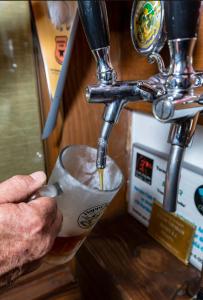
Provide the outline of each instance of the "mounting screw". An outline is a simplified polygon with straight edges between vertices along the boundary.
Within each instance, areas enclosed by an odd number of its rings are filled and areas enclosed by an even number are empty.
[[[171,101],[164,99],[160,100],[159,100],[155,103],[153,111],[156,118],[158,118],[160,120],[166,121],[172,115],[173,111],[173,106]]]

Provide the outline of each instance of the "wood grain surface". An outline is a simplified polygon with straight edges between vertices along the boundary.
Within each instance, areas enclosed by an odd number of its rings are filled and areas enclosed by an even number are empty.
[[[191,295],[186,294],[191,290],[192,284],[197,283],[199,278],[199,272],[191,266],[186,266],[178,260],[148,235],[145,228],[128,214],[113,221],[101,223],[89,237],[82,247],[77,256],[77,272],[82,294],[84,299],[91,300],[95,299],[100,300],[169,300],[190,299]]]
[[[58,294],[60,292],[66,292],[67,298],[65,299],[71,300],[75,299],[72,295],[78,295],[79,291],[78,286],[72,274],[68,265],[62,265],[56,266],[43,263],[39,269],[27,275],[22,277],[15,282],[9,289],[1,290],[0,293],[0,300],[20,300],[24,299],[29,300],[35,300],[40,299],[47,300],[54,295]],[[68,296],[70,290],[70,298]]]

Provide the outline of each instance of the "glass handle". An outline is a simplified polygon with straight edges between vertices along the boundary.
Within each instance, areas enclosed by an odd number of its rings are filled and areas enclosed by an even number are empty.
[[[46,185],[42,186],[39,190],[30,197],[29,201],[35,200],[36,198],[43,197],[47,197],[54,198],[62,194],[63,192],[62,188],[61,187],[57,181],[56,183],[48,185]]]

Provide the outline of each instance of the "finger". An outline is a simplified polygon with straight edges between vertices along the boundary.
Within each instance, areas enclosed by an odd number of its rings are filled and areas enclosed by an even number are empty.
[[[1,183],[0,184],[0,204],[14,202],[20,202],[25,200],[29,197],[37,190],[46,182],[46,176],[44,172],[40,171],[27,175],[17,175]]]
[[[49,237],[49,246],[47,250],[50,251],[53,246],[54,243],[56,238],[58,235],[61,229],[63,218],[63,216],[60,210],[57,210],[56,218],[55,219],[52,223],[51,226],[50,225],[48,229],[47,227],[47,233]]]
[[[57,204],[55,200],[56,199],[45,197],[41,197],[29,202],[28,205],[35,209],[45,224],[46,226],[44,227],[50,226],[54,221],[57,215]]]
[[[57,236],[61,229],[63,220],[63,216],[60,210],[58,208],[56,217],[52,225],[52,230],[51,228],[53,238],[55,239],[56,235]]]
[[[51,227],[50,228],[49,234],[51,238],[50,241],[50,243],[49,252],[53,246],[55,240],[59,233],[60,232],[63,220],[63,216],[60,210],[58,208],[57,213],[57,214],[56,218],[53,223]]]

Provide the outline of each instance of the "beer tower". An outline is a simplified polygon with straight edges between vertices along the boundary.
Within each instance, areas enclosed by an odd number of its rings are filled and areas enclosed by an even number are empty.
[[[171,213],[176,211],[181,166],[186,148],[191,145],[199,115],[203,110],[203,96],[196,91],[197,87],[203,86],[203,72],[195,72],[193,65],[193,51],[196,43],[201,0],[173,1],[133,1],[131,17],[131,35],[134,47],[141,54],[146,56],[149,63],[157,62],[159,73],[146,80],[130,81],[117,81],[116,73],[111,64],[109,54],[109,35],[108,22],[105,1],[83,1],[79,0],[78,3],[80,16],[87,39],[97,63],[97,70],[98,84],[88,86],[86,90],[86,97],[89,103],[104,103],[105,107],[103,119],[104,121],[98,143],[97,168],[105,168],[108,139],[114,124],[118,121],[121,110],[127,102],[144,101],[152,102],[153,114],[156,119],[164,123],[171,123],[168,141],[171,145],[167,168],[163,208]],[[166,41],[169,48],[170,58],[169,67],[165,67],[163,59],[159,53]],[[202,299],[200,295],[200,291],[197,299]]]
[[[164,200],[164,209],[173,213],[176,209],[177,195],[181,166],[185,150],[191,143],[195,130],[199,114],[203,109],[203,96],[196,93],[195,88],[203,85],[203,72],[194,72],[193,65],[193,52],[197,37],[197,30],[201,0],[187,1],[156,1],[152,2],[138,1],[134,1],[132,8],[131,23],[131,35],[134,46],[137,51],[148,58],[149,63],[157,62],[159,72],[147,80],[127,81],[116,81],[116,73],[111,65],[109,53],[109,35],[108,22],[105,1],[78,1],[80,15],[87,38],[89,44],[97,63],[97,75],[99,83],[96,85],[89,85],[86,90],[86,97],[89,103],[104,103],[105,107],[103,119],[104,120],[98,144],[97,168],[105,168],[105,159],[108,141],[113,125],[118,121],[121,110],[127,102],[146,101],[152,102],[153,106],[153,113],[156,119],[164,123],[172,123],[168,142],[172,144],[168,163]],[[168,44],[170,55],[170,62],[167,68],[164,66],[164,62],[159,53],[163,47],[166,39],[168,40]]]

